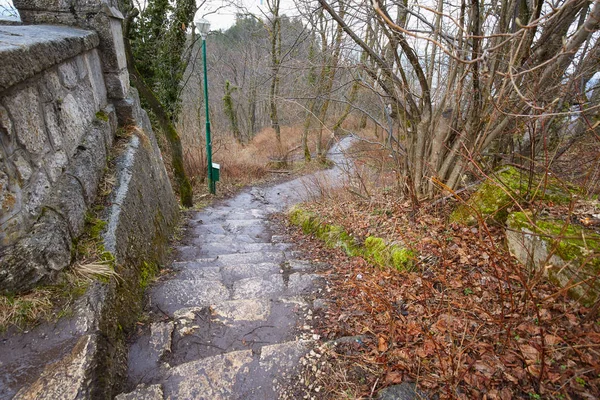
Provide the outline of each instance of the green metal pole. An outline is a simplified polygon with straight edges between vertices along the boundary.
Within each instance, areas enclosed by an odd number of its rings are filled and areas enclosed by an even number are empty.
[[[209,113],[208,90],[207,66],[206,47],[206,40],[207,39],[203,38],[202,48],[203,56],[204,80],[204,93],[206,116],[206,149],[207,153],[208,175],[207,175],[209,191],[212,195],[216,193],[216,186],[212,174],[212,152],[211,133]]]

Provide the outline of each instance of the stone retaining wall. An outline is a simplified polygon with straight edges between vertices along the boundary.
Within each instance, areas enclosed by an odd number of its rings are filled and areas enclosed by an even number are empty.
[[[38,284],[50,281],[58,272],[71,265],[73,244],[82,233],[87,211],[95,201],[99,183],[107,164],[107,157],[119,126],[136,126],[150,146],[142,151],[135,150],[136,162],[126,168],[133,182],[144,182],[144,187],[136,186],[136,190],[147,195],[136,203],[131,200],[120,209],[112,209],[119,217],[112,216],[111,223],[115,228],[109,250],[119,253],[114,255],[124,261],[133,248],[139,255],[151,247],[142,244],[147,240],[152,242],[157,234],[164,237],[174,217],[177,207],[147,115],[141,108],[137,94],[129,85],[121,27],[122,14],[109,2],[103,0],[80,2],[57,2],[22,0],[15,3],[25,23],[66,23],[95,30],[84,30],[77,27],[50,25],[0,26],[0,183],[0,293],[26,291]],[[126,242],[135,236],[136,245],[119,252],[120,240]],[[116,221],[131,214],[134,218],[119,228]],[[128,194],[129,186],[118,191]],[[162,200],[152,200],[158,192]],[[146,240],[139,240],[143,231]]]
[[[0,290],[7,291],[29,289],[38,282],[50,277],[70,264],[72,243],[82,232],[86,211],[96,198],[97,187],[106,165],[106,158],[117,128],[116,114],[113,106],[109,104],[98,49],[99,39],[97,33],[74,28],[54,26],[0,26],[0,63],[3,67],[0,73],[0,141],[0,266]]]
[[[123,48],[121,15],[111,0],[13,0],[24,22],[30,24],[59,24],[64,25],[0,26],[0,294],[25,292],[39,284],[46,284],[72,263],[72,248],[83,231],[88,210],[92,207],[107,224],[102,235],[104,250],[112,253],[119,279],[93,283],[72,308],[72,315],[35,326],[26,335],[19,331],[4,333],[0,341],[0,397],[26,399],[87,398],[110,399],[118,392],[126,369],[125,334],[134,324],[142,305],[141,298],[150,271],[164,260],[169,237],[178,217],[178,208],[148,116],[142,108],[136,91],[130,87]],[[114,185],[102,211],[98,211],[99,185],[111,157],[116,157],[112,173]],[[129,139],[120,139],[117,149],[113,143],[119,130]]]

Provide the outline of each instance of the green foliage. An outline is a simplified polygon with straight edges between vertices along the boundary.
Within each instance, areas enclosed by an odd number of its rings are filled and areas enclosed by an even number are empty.
[[[96,114],[96,118],[102,121],[107,122],[109,121],[109,118],[107,114],[103,111],[98,111]]]
[[[195,0],[177,0],[173,2],[166,0],[151,0],[133,23],[130,30],[130,40],[135,60],[135,65],[147,84],[156,94],[160,102],[165,108],[171,120],[176,120],[180,107],[180,84],[187,66],[186,51],[187,31],[193,19],[195,10]]]

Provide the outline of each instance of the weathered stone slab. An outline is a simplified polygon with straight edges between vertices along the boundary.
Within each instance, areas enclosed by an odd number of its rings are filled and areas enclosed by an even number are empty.
[[[217,260],[221,263],[221,265],[227,266],[228,265],[233,266],[241,264],[260,263],[268,262],[273,263],[279,263],[285,260],[285,256],[283,252],[248,252],[250,253],[220,255]]]
[[[170,376],[164,388],[168,399],[188,399],[223,400],[235,398],[235,394],[233,391],[237,376],[248,372],[249,365],[252,361],[252,353],[249,349],[242,351],[236,351],[195,361],[180,365],[170,370]]]
[[[167,322],[162,322],[152,323],[150,330],[151,330],[149,343],[153,353],[156,355],[156,360],[160,359],[166,352],[170,352],[171,350],[172,333],[174,329],[174,323],[171,321]]]
[[[35,156],[42,156],[49,148],[49,142],[45,130],[45,125],[41,110],[40,94],[37,86],[29,85],[22,89],[14,91],[5,96],[2,100],[10,117],[15,134],[20,145],[31,154]],[[0,66],[2,62],[1,58],[4,52],[0,52]],[[2,73],[0,73],[0,85],[1,81]]]
[[[151,290],[152,303],[159,304],[163,311],[172,313],[178,309],[186,307],[194,307],[207,306],[216,302],[227,300],[230,295],[229,291],[220,281],[200,280],[186,281],[176,280],[161,283]]]
[[[201,238],[194,240],[198,243],[198,247],[201,251],[201,254],[210,257],[221,255],[236,253],[269,252],[282,251],[289,249],[290,245],[284,244],[258,243],[246,243],[242,242],[229,244],[212,242],[206,243],[206,241]]]
[[[393,385],[383,389],[379,392],[377,396],[377,400],[425,400],[429,398],[422,392],[417,389],[415,383],[410,383],[404,382],[398,385]]]
[[[291,270],[298,271],[304,271],[309,270],[314,268],[314,263],[310,262],[311,261],[301,260],[291,259],[286,261],[287,264]]]
[[[45,370],[40,378],[32,385],[18,392],[14,399],[19,400],[39,400],[46,399],[50,400],[61,399],[83,399],[90,398],[91,394],[89,373],[95,362],[95,354],[97,350],[97,339],[95,335],[84,335],[78,342],[69,355],[55,364],[49,365]]]
[[[272,376],[277,376],[279,371],[284,370],[289,371],[299,364],[297,363],[301,357],[308,352],[313,343],[312,341],[291,341],[262,347],[259,362],[260,367],[266,371],[270,371]]]
[[[322,278],[315,274],[304,274],[294,273],[289,276],[288,287],[288,291],[294,294],[305,294],[311,290],[311,289],[318,280]]]
[[[0,72],[0,92],[59,63],[98,46],[99,42],[98,35],[94,32],[63,26],[36,25],[38,26],[0,26],[0,64],[2,68]]]
[[[219,267],[213,267],[193,268],[193,263],[183,262],[176,262],[172,264],[172,268],[176,269],[180,269],[173,278],[179,280],[207,280],[222,281],[222,275]]]
[[[3,250],[0,255],[4,267],[0,269],[0,292],[17,291],[31,288],[39,282],[53,275],[70,264],[72,240],[66,220],[51,210],[47,210],[33,227],[27,236],[21,240],[16,245]]]
[[[147,386],[143,384],[138,385],[134,391],[126,394],[121,394],[115,397],[115,400],[163,400],[163,393],[162,386],[159,384],[151,385]]]
[[[204,224],[194,228],[194,233],[199,236],[201,236],[204,234],[208,234],[225,235],[228,233],[225,229],[222,224]]]
[[[279,264],[273,263],[256,263],[254,264],[249,264],[229,265],[222,267],[222,274],[225,279],[229,281],[234,281],[247,278],[257,277],[275,274],[279,272],[280,268]]]
[[[268,298],[280,293],[284,290],[283,276],[279,275],[270,275],[264,278],[258,277],[244,279],[234,282],[233,289],[233,299]]]
[[[270,301],[263,299],[248,299],[246,300],[235,300],[218,303],[211,306],[213,314],[228,321],[230,323],[242,321],[265,321],[269,317],[271,308]]]

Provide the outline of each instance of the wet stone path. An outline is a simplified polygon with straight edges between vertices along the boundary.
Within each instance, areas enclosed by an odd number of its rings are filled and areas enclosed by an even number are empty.
[[[150,288],[147,308],[159,321],[150,324],[150,329],[134,341],[129,350],[128,386],[134,391],[117,396],[117,400],[132,399],[279,399],[283,387],[291,378],[300,358],[309,350],[314,337],[298,334],[297,324],[301,323],[300,316],[309,313],[320,280],[311,264],[301,260],[283,236],[274,235],[269,216],[303,200],[323,184],[341,184],[344,167],[342,149],[347,148],[352,139],[346,138],[332,148],[328,156],[335,164],[334,168],[270,187],[249,189],[228,200],[193,214],[187,224],[183,242],[176,247],[176,259],[171,268],[174,272]]]

